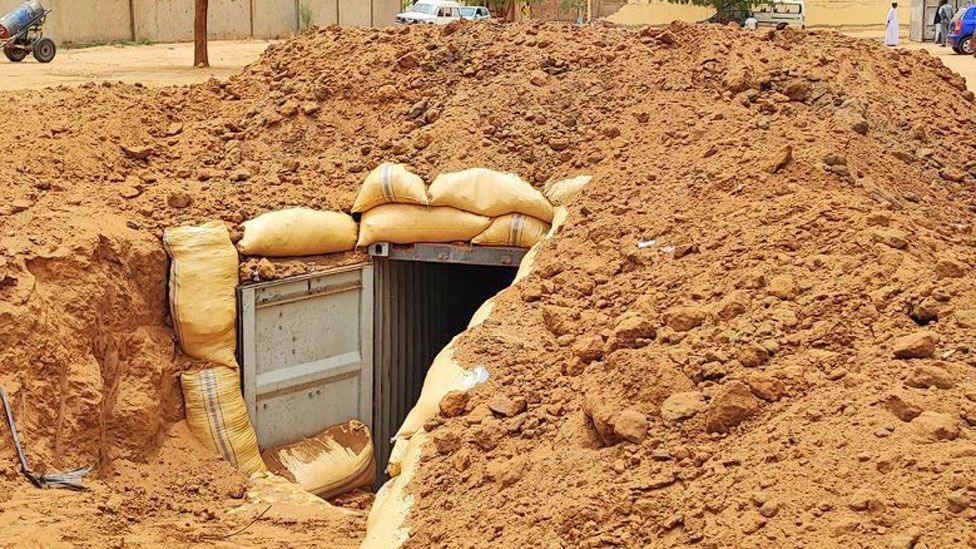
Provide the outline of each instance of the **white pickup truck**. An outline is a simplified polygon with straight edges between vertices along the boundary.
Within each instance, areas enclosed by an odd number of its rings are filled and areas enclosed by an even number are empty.
[[[452,0],[419,0],[407,10],[396,16],[396,24],[400,25],[407,24],[425,24],[446,25],[454,21],[462,19],[462,6],[459,2]]]

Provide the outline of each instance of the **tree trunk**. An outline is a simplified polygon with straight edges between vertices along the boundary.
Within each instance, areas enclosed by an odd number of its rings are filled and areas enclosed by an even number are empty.
[[[208,48],[208,33],[207,29],[208,7],[208,0],[195,0],[194,29],[194,66],[199,68],[202,67],[209,67]]]

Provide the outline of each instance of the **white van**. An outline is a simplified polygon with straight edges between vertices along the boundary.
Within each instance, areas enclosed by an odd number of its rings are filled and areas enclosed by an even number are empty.
[[[462,18],[461,10],[462,6],[459,2],[452,0],[419,0],[406,11],[396,15],[396,24],[427,24],[446,25]]]
[[[767,27],[784,28],[788,26],[796,28],[805,28],[805,5],[803,0],[776,0],[754,5],[751,10],[752,15],[758,27]]]

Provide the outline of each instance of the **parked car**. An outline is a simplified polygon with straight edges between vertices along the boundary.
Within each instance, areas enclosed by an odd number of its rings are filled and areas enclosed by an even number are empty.
[[[948,38],[947,42],[957,54],[974,55],[974,49],[973,36],[976,29],[976,6],[971,6],[959,10],[953,18],[950,24]]]
[[[744,26],[749,18],[755,19],[756,27],[774,27],[780,29],[788,27],[805,28],[805,0],[772,0],[763,3],[755,4],[750,10],[741,10],[735,9],[727,10],[722,14],[713,15],[705,22],[725,24],[735,20],[740,26]]]
[[[396,24],[427,24],[446,25],[450,23],[461,19],[461,10],[463,7],[459,2],[452,0],[419,0],[407,10],[401,13],[396,16]]]
[[[479,6],[461,7],[461,17],[466,20],[475,21],[491,19],[492,15],[487,7]]]

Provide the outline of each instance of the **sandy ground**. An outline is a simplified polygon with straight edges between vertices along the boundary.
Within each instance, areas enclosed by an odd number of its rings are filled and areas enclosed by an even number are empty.
[[[210,43],[211,68],[204,70],[192,68],[192,43],[170,43],[141,46],[124,46],[112,45],[78,49],[60,49],[54,61],[46,65],[38,63],[31,56],[21,63],[12,63],[0,57],[0,90],[34,89],[60,85],[76,85],[87,82],[118,81],[156,86],[176,84],[189,84],[206,80],[211,77],[226,77],[238,72],[241,68],[257,59],[271,42],[258,40],[242,41],[214,41]]]
[[[902,32],[900,47],[909,50],[924,50],[941,60],[944,65],[965,78],[969,90],[976,92],[976,58],[969,56],[957,54],[949,47],[943,47],[938,44],[913,42],[907,39],[907,33]],[[856,37],[874,40],[881,42],[884,38],[884,31],[880,28],[846,32],[844,33]]]

